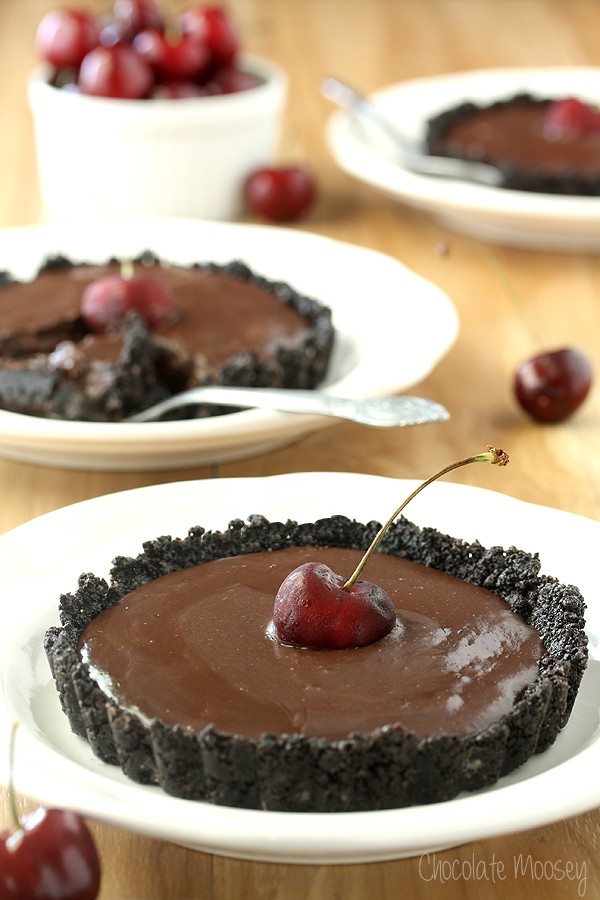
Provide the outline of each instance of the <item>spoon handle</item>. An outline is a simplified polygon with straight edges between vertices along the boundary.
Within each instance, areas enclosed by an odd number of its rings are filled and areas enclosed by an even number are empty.
[[[325,97],[348,111],[357,121],[371,125],[375,125],[379,132],[384,135],[394,148],[397,160],[406,170],[425,175],[453,179],[466,180],[494,187],[502,186],[503,176],[499,169],[486,163],[449,157],[431,156],[420,151],[380,110],[376,104],[358,90],[337,78],[327,77],[321,82],[321,92]]]
[[[321,84],[321,89],[323,96],[355,115],[359,119],[367,121],[373,124],[391,140],[396,149],[400,149],[407,157],[412,157],[415,151],[408,140],[394,125],[390,120],[381,113],[376,105],[363,94],[347,83],[332,77],[326,77]]]
[[[125,420],[129,422],[153,421],[173,409],[204,403],[249,408],[264,408],[287,412],[325,415],[380,427],[404,426],[432,422],[446,421],[449,417],[448,411],[441,405],[424,398],[403,396],[386,398],[354,398],[340,397],[313,390],[254,388],[219,386],[207,386],[192,389],[174,396]]]

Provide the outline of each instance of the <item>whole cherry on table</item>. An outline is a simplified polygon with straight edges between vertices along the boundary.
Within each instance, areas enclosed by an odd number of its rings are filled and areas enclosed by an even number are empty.
[[[72,810],[38,808],[19,820],[12,780],[14,765],[17,722],[11,730],[10,750],[9,805],[13,826],[0,834],[0,896],[5,900],[95,900],[99,892],[101,880],[101,863],[93,837],[83,817]]]
[[[541,423],[556,423],[568,418],[579,409],[588,395],[593,382],[593,369],[589,359],[580,349],[566,346],[555,349],[546,348],[533,322],[527,315],[521,298],[494,255],[478,247],[475,251],[495,272],[531,334],[535,342],[541,349],[518,364],[513,372],[512,385],[513,394],[519,405],[531,418]],[[566,103],[566,115],[570,117],[573,108],[570,101],[557,101],[550,103],[547,116],[551,116],[557,106],[559,118]],[[441,245],[438,251],[444,255],[449,254],[446,245]],[[579,110],[579,100],[575,106]]]
[[[316,192],[316,183],[314,175],[308,167],[299,165],[259,167],[247,176],[243,188],[244,198],[248,209],[260,217],[273,221],[283,222],[295,220],[303,215],[313,202]]]
[[[581,405],[587,396],[591,387],[593,374],[591,365],[587,357],[577,349],[566,347],[555,350],[542,352],[520,363],[514,374],[513,386],[515,395],[522,408],[533,418],[541,422],[559,422],[573,414]]]

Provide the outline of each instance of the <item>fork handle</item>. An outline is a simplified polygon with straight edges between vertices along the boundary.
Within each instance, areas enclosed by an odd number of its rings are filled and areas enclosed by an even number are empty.
[[[127,421],[139,422],[153,420],[176,408],[204,403],[244,407],[265,408],[286,412],[325,415],[377,426],[398,426],[448,420],[449,415],[444,406],[423,398],[402,396],[386,398],[349,398],[336,396],[313,390],[266,388],[249,388],[230,386],[204,386],[192,389],[170,398],[136,415],[130,417]]]

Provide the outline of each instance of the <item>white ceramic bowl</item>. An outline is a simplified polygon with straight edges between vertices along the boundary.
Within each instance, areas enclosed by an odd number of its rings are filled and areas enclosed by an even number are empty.
[[[119,220],[129,217],[159,216],[230,219],[241,213],[241,191],[244,178],[252,168],[272,162],[277,149],[281,119],[287,96],[287,77],[284,71],[271,62],[255,57],[245,57],[240,65],[264,79],[259,86],[232,94],[173,100],[126,100],[92,97],[48,84],[48,70],[41,66],[31,74],[28,85],[28,95],[35,128],[40,187],[50,217],[63,222],[100,217]]]

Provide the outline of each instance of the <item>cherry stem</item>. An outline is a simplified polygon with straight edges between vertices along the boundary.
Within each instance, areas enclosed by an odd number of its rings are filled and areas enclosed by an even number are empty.
[[[493,272],[498,282],[503,288],[505,293],[511,301],[514,308],[520,316],[534,343],[540,348],[544,346],[541,333],[534,322],[507,272],[495,255],[486,248],[460,242],[465,249],[482,259]]]
[[[16,801],[13,778],[15,753],[16,735],[18,724],[15,720],[11,727],[9,749],[9,771],[8,794],[9,813],[12,827],[14,831],[19,831],[21,827]]]
[[[509,461],[509,456],[504,450],[487,445],[485,452],[455,462],[445,467],[418,485],[388,519],[378,532],[353,573],[341,588],[349,591],[358,579],[371,555],[375,551],[386,531],[405,508],[409,502],[431,483],[450,472],[461,467],[478,462],[488,462],[501,466],[506,466]]]
[[[530,333],[533,340],[539,348],[543,346],[542,336],[522,301],[520,296],[509,277],[507,272],[494,255],[486,249],[479,247],[471,248],[471,250],[485,260],[490,268],[494,271],[498,281],[503,287],[507,295],[515,308],[521,316]]]

